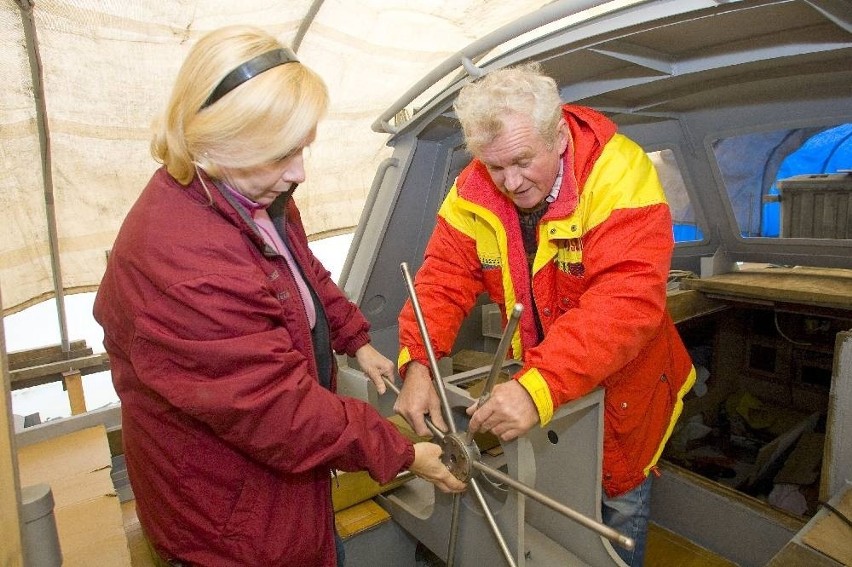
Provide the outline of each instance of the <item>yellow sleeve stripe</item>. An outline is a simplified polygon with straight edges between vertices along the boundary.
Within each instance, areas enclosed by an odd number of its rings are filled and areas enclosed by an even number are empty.
[[[408,347],[403,347],[400,352],[398,358],[397,368],[401,369],[412,360],[410,352]]]
[[[687,378],[678,393],[677,400],[673,409],[672,415],[666,431],[658,448],[653,458],[643,471],[646,476],[650,473],[651,468],[655,466],[663,451],[667,442],[670,437],[683,409],[683,397],[690,391],[694,384],[696,379],[696,370],[693,365]]]
[[[531,368],[518,379],[519,383],[527,390],[536,406],[540,417],[540,424],[543,428],[552,418],[554,413],[554,409],[551,396],[548,385],[539,371],[535,368]]]

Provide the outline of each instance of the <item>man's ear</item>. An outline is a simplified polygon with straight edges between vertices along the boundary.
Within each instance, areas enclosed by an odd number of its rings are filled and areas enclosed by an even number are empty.
[[[570,131],[566,121],[563,116],[560,120],[557,130],[556,144],[559,151],[559,155],[563,155],[568,147],[570,136]]]

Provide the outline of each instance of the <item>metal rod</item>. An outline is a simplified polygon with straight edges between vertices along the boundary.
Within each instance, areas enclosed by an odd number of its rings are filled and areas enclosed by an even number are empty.
[[[593,531],[626,549],[633,549],[635,545],[634,540],[599,522],[580,513],[501,472],[479,461],[472,460],[471,465],[482,473],[508,485],[512,488]],[[471,478],[468,483],[473,489],[484,515],[502,550],[509,564],[515,566],[514,560],[500,531],[475,478]],[[425,422],[436,437],[443,440],[444,434],[426,417]],[[386,377],[382,377],[387,386],[398,395],[400,391],[393,382]],[[452,546],[455,531],[451,531],[450,536]]]
[[[605,3],[598,0],[557,0],[547,3],[541,8],[507,24],[470,44],[461,50],[455,53],[426,75],[405,93],[372,124],[373,131],[381,133],[396,134],[400,128],[391,126],[390,121],[399,111],[404,109],[436,84],[448,77],[459,74],[459,68],[466,60],[474,61],[490,53],[493,49],[526,33],[559,20]],[[579,25],[593,16],[588,14],[572,25]],[[469,74],[474,69],[468,64],[463,66]],[[649,0],[638,0],[640,4]],[[421,112],[424,108],[418,108],[416,112]],[[619,9],[605,10],[606,13]],[[613,3],[618,6],[624,3]]]
[[[481,407],[488,399],[495,384],[501,370],[513,336],[517,327],[523,307],[520,303],[516,303],[511,312],[497,348],[493,362],[483,390],[477,403],[477,408]]]
[[[22,24],[31,72],[32,86],[41,159],[41,166],[51,268],[62,352],[66,353],[70,352],[70,342],[68,330],[62,267],[56,214],[51,142],[43,78],[44,68],[41,60],[38,37],[33,14],[35,4],[34,0],[17,0],[21,11]]]
[[[459,519],[460,507],[460,495],[454,492],[452,503],[452,512],[447,556],[446,567],[453,567]],[[432,432],[434,436],[443,441],[445,434],[436,427],[428,416],[424,417],[427,426]],[[394,383],[389,378],[382,376],[383,380],[388,388],[390,389],[398,396],[400,391]]]
[[[481,472],[495,478],[527,496],[584,526],[627,549],[633,549],[635,544],[634,540],[601,523],[594,520],[537,491],[507,475],[479,461],[472,461],[472,465]]]
[[[477,409],[486,403],[490,397],[492,391],[501,370],[513,336],[517,327],[523,308],[522,304],[516,303],[513,308],[509,316],[506,327],[503,331],[483,390],[476,404]],[[473,440],[473,433],[468,430],[467,437],[468,444]]]
[[[452,512],[447,556],[446,567],[453,567],[457,537],[460,508],[460,495],[454,492],[452,503]],[[428,416],[425,416],[425,421],[428,428],[432,431],[433,435],[443,441],[445,434],[436,427]],[[399,388],[389,378],[382,376],[383,380],[388,388],[390,389],[398,396],[400,392]]]
[[[517,567],[517,566],[506,541],[501,532],[482,492],[478,485],[477,479],[471,478],[469,481],[469,485],[473,490],[488,524],[492,531],[510,567]]]
[[[456,426],[451,414],[451,410],[446,393],[445,386],[438,367],[436,357],[429,336],[425,321],[414,286],[413,280],[409,271],[407,262],[402,262],[400,266],[403,274],[418,325],[427,355],[434,380],[440,399],[445,421],[451,433],[457,433]]]
[[[452,506],[450,530],[447,554],[446,567],[454,567],[455,552],[457,540],[460,511],[460,505],[461,497],[459,493],[454,493],[452,497]]]

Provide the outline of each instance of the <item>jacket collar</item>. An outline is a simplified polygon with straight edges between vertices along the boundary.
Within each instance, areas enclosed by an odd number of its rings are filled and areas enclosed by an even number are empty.
[[[241,199],[232,191],[200,169],[188,186],[182,186],[167,173],[163,167],[163,172],[167,175],[171,182],[187,192],[196,201],[215,208],[223,218],[245,233],[265,256],[270,257],[279,255],[276,251],[267,244],[254,221],[250,209],[252,205],[243,203],[244,200],[252,204],[257,205],[246,199]],[[266,208],[281,236],[286,239],[285,229],[289,198],[282,194]]]

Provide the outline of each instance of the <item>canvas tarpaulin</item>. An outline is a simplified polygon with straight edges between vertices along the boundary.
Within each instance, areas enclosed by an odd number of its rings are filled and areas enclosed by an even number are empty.
[[[477,0],[348,0],[246,0],[240,3],[223,0],[0,0],[0,73],[4,80],[0,117],[0,291],[7,314],[54,295],[55,271],[65,293],[95,289],[104,271],[106,256],[125,214],[157,166],[149,152],[150,123],[166,102],[174,77],[189,48],[203,33],[227,24],[256,24],[298,49],[299,58],[325,78],[331,94],[331,108],[307,157],[307,179],[296,194],[309,233],[318,234],[354,227],[378,165],[389,153],[386,135],[373,132],[370,124],[420,77],[470,42],[548,3],[544,0],[501,2]],[[47,133],[44,145],[38,136],[42,119]],[[51,259],[51,239],[58,254]]]

